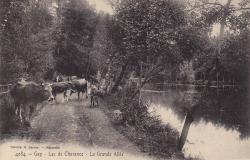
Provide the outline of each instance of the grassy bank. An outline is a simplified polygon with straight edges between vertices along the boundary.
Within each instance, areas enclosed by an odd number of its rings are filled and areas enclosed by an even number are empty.
[[[112,112],[119,109],[122,113],[123,117],[119,124],[114,123],[114,127],[121,133],[128,138],[140,148],[144,152],[157,157],[161,159],[193,159],[191,158],[184,158],[184,154],[177,150],[177,144],[179,133],[168,125],[163,125],[160,120],[157,119],[157,117],[152,117],[148,112],[148,104],[144,101],[139,104],[138,96],[132,97],[128,95],[131,95],[131,90],[128,90],[121,94],[119,93],[105,97],[101,106],[101,107],[113,122],[114,120]]]

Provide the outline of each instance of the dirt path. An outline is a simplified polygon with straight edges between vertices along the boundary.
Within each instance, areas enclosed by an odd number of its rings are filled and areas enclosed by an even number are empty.
[[[89,99],[85,99],[81,101],[73,100],[69,102],[55,104],[49,105],[44,106],[37,116],[34,117],[31,122],[31,131],[38,141],[42,142],[46,142],[65,143],[75,144],[87,147],[98,147],[108,149],[117,149],[135,155],[145,156],[140,150],[125,137],[116,130],[113,127],[111,123],[108,118],[101,109],[97,108],[89,108],[90,104]]]

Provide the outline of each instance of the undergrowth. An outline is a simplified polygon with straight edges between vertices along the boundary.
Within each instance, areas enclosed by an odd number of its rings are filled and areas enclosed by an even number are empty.
[[[13,101],[11,97],[7,94],[2,94],[4,95],[0,95],[0,138],[2,139],[8,137],[12,131],[16,128],[18,128],[18,125],[15,114]]]

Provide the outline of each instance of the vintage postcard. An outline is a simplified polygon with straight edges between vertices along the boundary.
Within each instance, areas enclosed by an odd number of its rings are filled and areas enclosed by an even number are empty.
[[[167,160],[250,160],[250,34],[250,0],[245,0],[0,0],[0,160]]]

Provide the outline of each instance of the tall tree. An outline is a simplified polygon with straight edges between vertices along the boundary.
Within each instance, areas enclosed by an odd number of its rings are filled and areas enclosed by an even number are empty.
[[[60,27],[61,27],[60,32],[56,35],[57,42],[56,51],[54,56],[56,60],[56,70],[64,74],[69,75],[86,76],[86,74],[93,73],[93,68],[90,67],[90,61],[89,63],[90,56],[90,52],[93,45],[93,37],[94,37],[97,20],[96,14],[91,6],[86,1],[80,0],[72,0],[64,3],[59,6],[61,21],[62,21]]]

